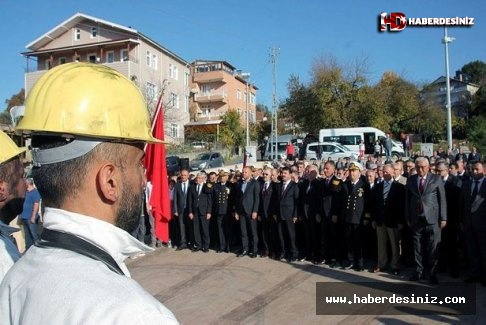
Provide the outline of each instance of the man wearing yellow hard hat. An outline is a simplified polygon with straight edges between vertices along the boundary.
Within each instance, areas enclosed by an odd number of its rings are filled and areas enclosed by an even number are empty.
[[[23,148],[19,148],[4,132],[0,131],[0,225],[0,283],[6,273],[16,261],[20,258],[20,254],[11,236],[15,232],[20,229],[8,226],[15,217],[22,212],[22,205],[26,190],[26,186],[23,177],[24,171],[19,155],[26,150]]]
[[[43,217],[44,229],[39,241],[15,264],[0,286],[0,324],[53,324],[116,324],[176,324],[177,320],[172,313],[132,279],[124,262],[126,258],[150,251],[149,247],[141,243],[128,233],[138,224],[145,183],[142,161],[144,144],[160,142],[151,135],[150,122],[145,101],[136,85],[118,72],[105,66],[86,63],[68,63],[50,70],[39,79],[29,93],[25,105],[25,113],[17,129],[32,136],[33,178],[42,197],[45,210]]]

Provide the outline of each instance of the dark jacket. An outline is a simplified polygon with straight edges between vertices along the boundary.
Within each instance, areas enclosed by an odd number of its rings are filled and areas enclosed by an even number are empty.
[[[279,183],[277,198],[278,196],[278,204],[277,215],[283,220],[290,219],[298,216],[298,205],[299,191],[298,184],[292,181],[290,181],[284,191],[282,191],[284,183]]]
[[[384,182],[375,185],[371,191],[371,215],[372,221],[376,222],[377,226],[383,226],[396,228],[399,224],[403,224],[405,221],[405,186],[397,181],[392,181],[386,201],[383,194],[384,186]]]
[[[360,224],[364,221],[365,215],[370,212],[370,202],[369,198],[370,194],[369,185],[360,178],[354,186],[352,184],[350,180],[345,181],[342,187],[343,189],[341,199],[341,216],[344,222],[354,224]]]
[[[265,189],[265,183],[262,185],[260,193],[260,199],[259,204],[258,215],[264,218],[271,218],[274,213],[276,209],[277,196],[276,183],[270,182],[268,189]]]
[[[188,195],[188,212],[195,215],[199,214],[201,215],[205,215],[212,212],[212,192],[213,194],[212,184],[205,183],[202,188],[200,193],[198,196],[197,189],[197,184],[193,184],[190,189]]]
[[[191,183],[188,181],[187,183],[186,194],[184,195],[182,184],[181,182],[177,182],[175,185],[174,189],[173,200],[172,213],[178,213],[178,215],[182,215],[187,211],[188,207],[188,197],[189,191],[191,187]]]
[[[260,195],[260,186],[258,182],[253,179],[250,179],[247,184],[245,192],[242,191],[243,181],[239,182],[235,190],[235,211],[239,214],[243,214],[250,215],[255,212],[258,212],[259,203]]]
[[[316,214],[320,214],[321,208],[321,204],[320,195],[321,191],[320,189],[321,183],[316,179],[312,181],[307,180],[303,180],[299,187],[299,203],[299,216],[306,219],[315,219]]]
[[[218,215],[224,215],[228,214],[230,206],[230,202],[229,200],[231,191],[231,187],[226,183],[224,184],[220,183],[216,183],[213,188],[213,212]]]
[[[342,180],[334,176],[333,175],[328,184],[326,184],[326,179],[320,180],[321,186],[320,185],[321,194],[321,198],[322,204],[321,213],[323,218],[329,218],[333,215],[339,216],[341,208],[340,202],[343,182]]]

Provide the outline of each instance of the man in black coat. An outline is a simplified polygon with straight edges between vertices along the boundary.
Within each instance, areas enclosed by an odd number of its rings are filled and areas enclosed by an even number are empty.
[[[347,269],[352,268],[357,271],[364,271],[363,250],[363,237],[364,227],[368,224],[370,219],[369,206],[369,185],[362,179],[361,174],[363,167],[359,162],[351,162],[349,168],[350,178],[344,182],[343,187],[341,203],[341,209],[342,217],[345,223],[345,235],[348,257],[348,261],[342,268]]]
[[[462,181],[457,177],[449,174],[449,165],[443,162],[439,162],[436,166],[436,171],[442,179],[444,185],[447,204],[447,226],[442,229],[441,234],[441,238],[439,264],[439,269],[445,270],[448,269],[450,274],[453,278],[457,278],[459,275],[459,259],[461,244],[459,239],[460,229],[460,202]]]
[[[264,168],[263,173],[260,195],[260,200],[259,204],[258,215],[260,234],[260,242],[262,249],[261,256],[266,257],[275,253],[275,245],[276,241],[275,237],[276,233],[276,223],[273,216],[275,210],[276,198],[277,193],[275,189],[275,183],[271,181],[272,168]]]
[[[229,173],[225,171],[220,171],[219,176],[218,182],[214,184],[213,197],[213,211],[216,217],[218,238],[219,238],[218,248],[215,250],[218,252],[229,252],[229,236],[231,229],[231,225],[230,214],[229,207],[230,209],[229,199],[231,191],[231,187],[227,184]]]
[[[260,186],[258,182],[252,178],[252,172],[250,167],[244,167],[242,173],[242,179],[236,188],[235,207],[235,217],[240,223],[241,232],[242,250],[238,256],[240,257],[248,255],[251,257],[256,257],[258,253],[257,215],[258,211],[260,195]],[[252,250],[249,252],[249,240],[248,231],[250,236],[252,244]]]
[[[405,198],[405,186],[397,181],[393,180],[394,168],[392,164],[386,164],[383,168],[384,181],[376,185],[371,191],[371,208],[372,226],[376,229],[377,239],[377,246],[378,260],[377,264],[373,270],[374,274],[384,270],[388,261],[388,244],[391,248],[391,259],[390,266],[394,275],[399,275],[399,264],[400,252],[399,245],[400,233],[399,229],[403,226],[404,222]]]
[[[339,219],[341,204],[340,206],[341,193],[343,181],[335,176],[336,167],[334,161],[327,161],[321,169],[320,173],[321,177],[320,182],[320,197],[321,205],[320,214],[316,216],[316,220],[320,225],[320,232],[317,240],[321,245],[318,252],[316,252],[317,258],[323,262],[327,262],[331,268],[338,266],[338,263],[342,263],[345,259],[345,240],[344,223],[341,217]]]
[[[417,174],[410,177],[407,182],[406,189],[406,219],[413,232],[414,250],[416,272],[409,280],[416,281],[424,277],[425,273],[424,258],[427,258],[430,276],[430,284],[437,284],[438,280],[436,276],[441,229],[445,227],[447,222],[447,204],[443,182],[439,175],[430,173],[430,167],[428,159],[424,157],[418,157],[415,162],[416,166]]]
[[[291,171],[289,167],[283,167],[281,171],[282,181],[278,189],[277,198],[278,203],[277,205],[276,216],[278,224],[278,234],[280,245],[280,254],[279,259],[281,260],[285,259],[287,251],[287,245],[290,250],[289,256],[287,256],[288,261],[292,262],[297,260],[298,254],[295,238],[295,224],[298,218],[298,207],[299,189],[297,184],[291,180]]]
[[[476,162],[472,167],[472,178],[463,182],[461,194],[461,209],[463,218],[462,221],[463,222],[471,273],[469,277],[464,280],[467,282],[475,282],[480,281],[483,286],[486,286],[486,180],[484,176],[485,167],[484,163]]]
[[[196,183],[192,185],[189,191],[188,204],[188,215],[191,220],[193,220],[194,238],[194,243],[193,252],[200,250],[206,253],[209,251],[210,238],[209,233],[209,221],[211,217],[212,207],[213,185],[210,183],[206,183],[207,175],[203,172],[199,172],[196,177]],[[201,238],[201,233],[202,235],[202,241]]]
[[[187,248],[186,230],[187,226],[188,210],[188,195],[190,187],[189,176],[189,171],[186,169],[182,169],[180,173],[180,181],[176,183],[174,189],[173,202],[172,211],[173,209],[173,214],[176,220],[174,224],[176,228],[175,235],[176,233],[175,243],[178,247],[177,250],[182,250]]]
[[[320,187],[320,183],[317,179],[318,171],[316,165],[308,165],[306,173],[308,178],[303,179],[300,187],[299,200],[299,215],[303,224],[305,244],[304,258],[316,264],[318,259],[316,252],[316,249],[321,246],[316,244],[316,230],[317,226],[316,217],[320,214],[321,204],[320,195],[321,191]]]

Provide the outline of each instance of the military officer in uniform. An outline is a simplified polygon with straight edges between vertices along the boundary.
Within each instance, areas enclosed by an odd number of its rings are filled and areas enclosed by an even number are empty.
[[[231,188],[228,183],[229,172],[222,170],[219,173],[219,181],[214,185],[213,196],[213,211],[216,216],[218,239],[219,237],[219,245],[216,250],[218,253],[223,252],[229,252],[229,236],[231,228],[231,222],[229,214],[229,197],[231,192]]]
[[[346,180],[343,185],[342,208],[342,214],[345,224],[345,235],[348,257],[348,262],[342,268],[349,269],[353,268],[357,271],[364,271],[363,260],[363,234],[364,228],[369,222],[370,218],[368,198],[369,194],[369,185],[361,179],[361,173],[363,166],[357,162],[352,162],[349,166],[350,179]]]

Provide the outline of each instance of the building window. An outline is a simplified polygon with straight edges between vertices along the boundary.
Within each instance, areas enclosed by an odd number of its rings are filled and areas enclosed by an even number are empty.
[[[147,98],[150,100],[154,99],[157,93],[157,87],[156,85],[149,82],[147,82],[146,85],[146,90]]]
[[[242,95],[241,90],[237,89],[237,94],[236,92],[237,100],[241,100],[242,99]]]
[[[124,49],[123,48],[120,52],[120,60],[121,62],[125,62],[129,60],[129,57],[128,50]]]
[[[204,107],[203,105],[202,110],[202,115],[205,116],[209,117],[211,114],[211,108],[209,107]]]
[[[76,41],[81,39],[81,30],[79,28],[75,28],[77,29],[74,29],[74,40]]]
[[[146,51],[146,62],[147,66],[149,66],[150,68],[151,64],[151,55],[150,51]]]
[[[91,27],[91,38],[95,38],[97,37],[97,33],[98,31],[97,27]]]
[[[58,63],[59,61],[60,66],[62,64],[65,64],[67,62],[66,57],[60,57]]]
[[[107,51],[106,54],[106,63],[113,63],[115,59],[114,56],[114,51]]]
[[[189,112],[189,96],[186,95],[184,99],[184,112],[187,113]]]
[[[187,87],[189,86],[189,73],[186,72],[184,76],[184,86]]]
[[[255,105],[256,101],[256,96],[254,94],[250,93],[250,104]]]
[[[174,123],[171,123],[170,126],[170,134],[172,138],[179,138],[179,125]]]
[[[93,63],[97,63],[97,57],[95,53],[92,53],[87,55],[88,59],[88,62]]]
[[[174,64],[169,64],[169,77],[174,79],[177,80],[178,78],[178,71],[177,66],[173,65]]]
[[[206,84],[202,84],[204,85],[201,85],[201,93],[206,96],[210,95],[211,89],[210,85]]]
[[[49,59],[48,58],[45,62],[45,69],[48,70],[52,68],[52,61]]]
[[[173,108],[179,108],[179,99],[177,94],[173,93],[171,93],[171,104]]]
[[[151,65],[153,69],[157,70],[158,68],[158,59],[156,54],[152,54],[152,63]]]

